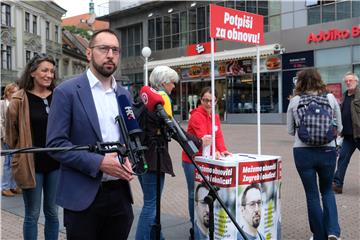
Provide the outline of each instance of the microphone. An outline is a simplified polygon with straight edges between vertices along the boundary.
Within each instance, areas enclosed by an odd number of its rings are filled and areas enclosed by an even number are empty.
[[[142,101],[147,109],[151,112],[156,112],[158,117],[160,117],[170,129],[172,131],[171,132],[175,133],[176,131],[173,121],[169,118],[170,114],[172,117],[172,113],[168,114],[165,110],[163,106],[165,103],[163,96],[153,88],[147,86],[143,86],[140,91],[140,96]],[[171,112],[171,104],[169,109],[168,107],[167,110]]]
[[[139,164],[142,164],[143,169],[146,171],[148,167],[145,159],[144,152],[148,148],[141,145],[140,137],[142,130],[140,129],[131,105],[128,99],[125,95],[118,95],[117,99],[121,113],[121,116],[117,116],[116,119],[120,127],[121,133],[124,139],[126,145],[129,151],[129,158],[135,170],[139,167]]]
[[[198,151],[198,150],[193,141],[188,139],[179,125],[173,118],[168,116],[172,116],[171,106],[169,97],[166,93],[162,94],[158,92],[154,89],[145,85],[141,90],[140,93],[141,98],[146,108],[151,112],[156,112],[158,117],[160,117],[168,127],[173,135],[175,135],[175,139],[181,146],[190,156],[194,156]],[[170,106],[166,108],[168,112],[165,111],[164,106],[167,101]]]

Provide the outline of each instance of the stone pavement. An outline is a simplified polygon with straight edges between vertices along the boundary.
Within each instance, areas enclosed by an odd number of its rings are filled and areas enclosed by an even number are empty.
[[[311,235],[310,229],[308,224],[305,197],[304,191],[299,177],[296,171],[292,155],[292,137],[287,135],[285,125],[264,125],[261,127],[262,135],[262,154],[267,155],[278,155],[282,157],[282,194],[281,198],[282,228],[283,239],[288,240],[307,240]],[[174,141],[170,143],[170,149],[176,177],[166,176],[164,190],[161,203],[162,205],[162,227],[165,238],[170,240],[183,239],[187,239],[190,226],[187,213],[187,196],[185,179],[181,165],[181,147]],[[356,151],[353,156],[345,180],[344,193],[341,195],[336,195],[341,231],[341,236],[343,240],[360,240],[360,152]],[[2,197],[1,226],[1,239],[12,240],[22,239],[23,204],[21,196],[13,198],[6,198]],[[257,125],[239,125],[223,124],[222,128],[226,144],[231,152],[257,153]],[[137,219],[142,203],[142,195],[139,183],[136,179],[132,184],[134,199],[134,211],[136,216],[129,239],[134,239],[134,233],[137,227]],[[39,239],[44,239],[43,234],[43,218],[41,218],[39,225]],[[60,239],[65,239],[63,226],[60,232]]]

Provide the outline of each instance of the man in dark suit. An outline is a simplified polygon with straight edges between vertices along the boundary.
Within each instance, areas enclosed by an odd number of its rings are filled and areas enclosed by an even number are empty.
[[[82,239],[86,240],[97,239],[127,239],[133,221],[132,198],[129,182],[133,177],[130,163],[126,157],[125,162],[122,166],[116,153],[102,154],[85,151],[65,151],[50,154],[61,163],[60,173],[56,199],[58,204],[64,208],[64,222],[68,239]],[[117,96],[124,95],[131,101],[130,93],[122,87],[117,85],[112,75],[116,69],[119,62],[119,41],[115,33],[108,29],[94,33],[89,43],[86,53],[90,68],[80,76],[64,82],[55,89],[48,120],[47,139],[47,147],[70,147],[76,145],[94,145],[99,142],[123,141],[119,128],[115,121],[115,117],[121,113],[117,100]]]

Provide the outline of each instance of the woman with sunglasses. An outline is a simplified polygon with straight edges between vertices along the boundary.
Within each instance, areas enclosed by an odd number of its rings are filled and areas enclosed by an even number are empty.
[[[200,96],[200,105],[189,113],[191,114],[188,124],[188,133],[193,135],[202,140],[203,148],[211,144],[212,124],[212,100],[211,87],[206,87],[201,90]],[[182,164],[184,171],[187,183],[188,191],[188,208],[191,220],[192,225],[194,228],[194,182],[195,168],[190,160],[183,150],[182,155]],[[223,135],[220,126],[220,119],[218,114],[215,114],[215,131],[216,153],[216,158],[218,159],[222,156],[232,155],[227,149],[225,145]],[[193,227],[190,231],[190,238],[194,240],[194,232]],[[204,149],[200,149],[196,156],[201,156]],[[215,90],[215,97],[217,99],[217,94]]]
[[[19,81],[19,86],[20,90],[14,94],[8,108],[6,123],[6,141],[10,148],[45,147],[45,143],[48,114],[49,113],[55,78],[55,63],[54,59],[44,53],[40,55],[35,55],[27,64]],[[45,217],[45,229],[44,231],[45,239],[49,240],[58,239],[59,224],[58,215],[58,208],[55,202],[56,189],[58,174],[59,163],[53,159],[45,152],[40,153],[18,154],[14,154],[12,165],[12,170],[16,183],[23,191],[23,197],[25,208],[25,216],[23,226],[23,237],[27,240],[37,240],[37,225],[41,206],[42,192],[44,193],[43,204],[43,209]]]

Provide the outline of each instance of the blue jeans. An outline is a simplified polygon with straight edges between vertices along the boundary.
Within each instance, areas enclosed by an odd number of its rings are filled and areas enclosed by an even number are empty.
[[[325,240],[330,234],[340,237],[340,227],[338,222],[338,218],[336,202],[333,190],[332,189],[332,181],[336,163],[336,151],[335,147],[300,147],[293,149],[294,158],[296,167],[302,181],[305,190],[310,228],[313,234],[314,240]],[[323,208],[320,203],[319,190],[320,190]]]
[[[342,187],[344,183],[345,174],[352,155],[356,148],[360,149],[360,140],[356,141],[354,140],[353,136],[344,136],[344,138],[340,152],[340,153],[337,165],[337,170],[336,170],[333,182],[339,187]]]
[[[192,223],[192,227],[194,227],[194,190],[195,170],[195,166],[191,163],[189,163],[182,161],[182,165],[184,170],[184,172],[186,179],[188,191],[188,209],[190,217],[191,223]]]
[[[5,155],[4,157],[3,172],[1,189],[4,190],[15,189],[17,185],[13,177],[11,169],[11,165],[12,155]],[[2,144],[2,149],[7,150],[5,149],[9,149],[7,144],[3,143]]]
[[[23,234],[25,240],[37,240],[37,225],[40,212],[42,195],[42,191],[44,192],[43,207],[45,218],[45,225],[44,234],[46,240],[58,240],[59,225],[58,212],[58,207],[55,203],[56,190],[57,186],[58,174],[59,170],[55,170],[48,173],[36,173],[35,179],[36,181],[36,187],[31,189],[23,189],[23,197],[25,208],[25,215],[23,227]]]
[[[136,235],[135,240],[151,240],[156,238],[154,226],[156,219],[156,196],[157,186],[156,182],[157,176],[156,172],[147,172],[146,174],[139,176],[140,185],[141,185],[143,193],[143,200],[144,204],[140,214],[139,219],[137,226]],[[165,178],[165,174],[162,172],[160,182],[160,195],[162,192]],[[161,232],[160,239],[164,239]]]

